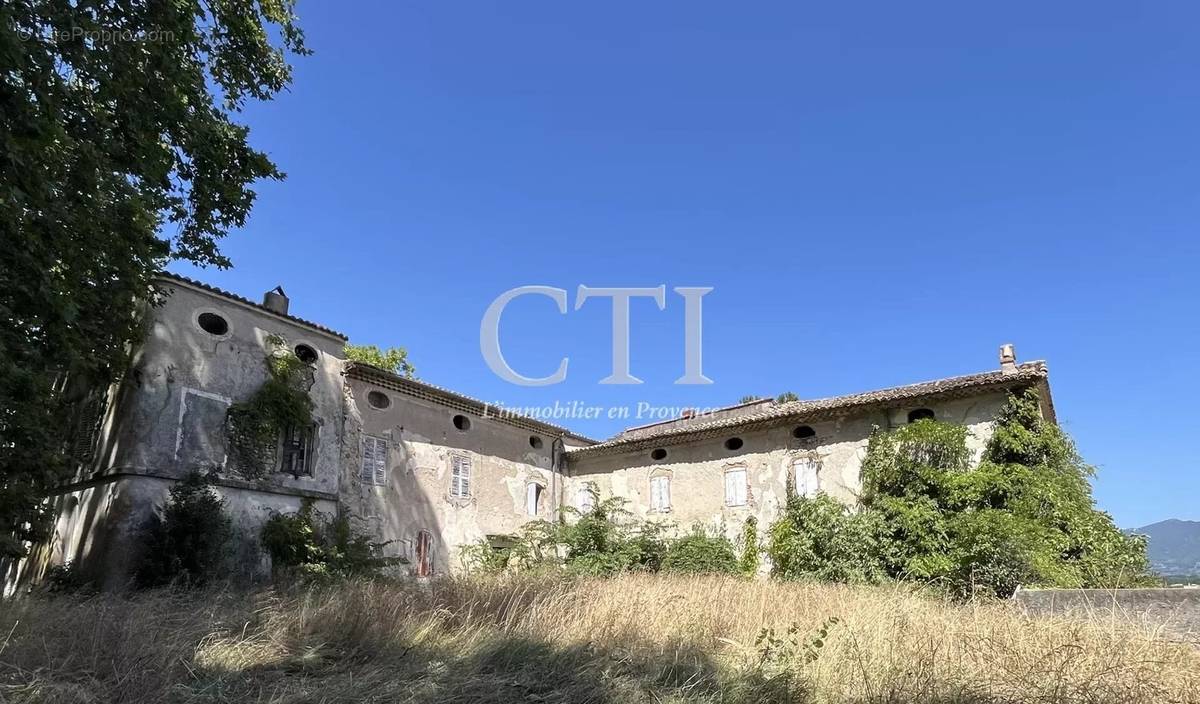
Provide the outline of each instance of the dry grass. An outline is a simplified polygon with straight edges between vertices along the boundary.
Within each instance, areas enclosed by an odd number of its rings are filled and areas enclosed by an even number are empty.
[[[902,589],[796,585],[717,578],[623,577],[618,579],[569,581],[553,577],[509,579],[450,579],[427,584],[358,583],[298,592],[145,593],[131,597],[31,598],[0,604],[0,701],[27,702],[614,702],[812,701],[823,702],[1200,702],[1200,652],[1189,646],[1166,642],[1132,624],[1092,624],[1025,617],[996,602],[956,606]],[[754,640],[766,626],[782,636],[795,625],[796,657],[777,650],[764,660]],[[819,649],[810,638],[831,617],[839,618]]]

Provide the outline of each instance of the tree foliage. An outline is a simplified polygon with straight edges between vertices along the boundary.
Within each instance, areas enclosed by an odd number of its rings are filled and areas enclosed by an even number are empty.
[[[312,381],[312,371],[278,336],[271,336],[266,340],[270,350],[266,358],[268,377],[249,399],[230,406],[227,412],[227,432],[230,450],[230,467],[247,479],[261,479],[274,468],[276,457],[276,442],[286,428],[309,428],[313,423],[313,403],[307,391]]]
[[[229,549],[233,533],[232,522],[225,510],[225,502],[211,488],[207,477],[194,471],[171,487],[168,500],[159,513],[155,514],[144,528],[143,553],[135,575],[138,585],[146,587],[173,584],[200,586],[227,574],[232,555]]]
[[[344,510],[336,516],[328,516],[317,510],[311,500],[305,500],[297,513],[272,513],[261,529],[260,538],[263,547],[272,559],[272,568],[278,576],[296,576],[306,579],[344,578],[375,575],[397,560],[383,556],[382,550],[386,543],[373,542],[369,536],[354,531]]]
[[[1043,421],[1035,391],[1010,397],[997,414],[992,435],[979,462],[973,465],[965,427],[926,419],[871,437],[862,469],[861,509],[853,513],[831,499],[791,499],[783,517],[772,526],[770,550],[776,575],[845,581],[873,580],[883,577],[936,582],[960,597],[982,592],[1006,596],[1021,584],[1073,587],[1116,587],[1145,582],[1148,567],[1143,540],[1118,531],[1110,516],[1095,508],[1089,481],[1095,471],[1080,458],[1070,438],[1055,424]]]
[[[249,100],[268,100],[291,81],[287,55],[308,53],[289,0],[254,3],[229,0],[157,2],[18,0],[0,4],[0,238],[6,245],[0,249],[0,556],[21,556],[25,542],[43,538],[48,523],[42,496],[70,470],[60,438],[68,409],[85,387],[105,386],[125,365],[128,346],[139,338],[139,303],[153,299],[150,278],[171,259],[221,267],[230,265],[217,244],[232,229],[244,225],[255,199],[252,183],[283,176],[266,155],[248,145],[248,128],[232,119]]]
[[[360,345],[346,344],[344,352],[347,359],[371,365],[408,378],[416,378],[416,369],[409,360],[406,349],[401,347],[393,347],[383,351],[377,345]]]

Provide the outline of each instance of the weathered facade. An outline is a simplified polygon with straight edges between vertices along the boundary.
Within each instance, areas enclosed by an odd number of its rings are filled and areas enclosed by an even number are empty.
[[[138,530],[164,501],[171,483],[195,469],[214,473],[238,528],[241,565],[250,573],[264,573],[270,566],[257,549],[257,532],[270,513],[295,511],[308,498],[323,512],[348,512],[357,528],[376,537],[416,575],[456,570],[461,546],[483,539],[499,541],[531,520],[557,518],[565,505],[584,509],[594,498],[622,497],[635,515],[686,529],[698,524],[735,536],[750,515],[765,525],[777,517],[790,483],[801,494],[825,493],[851,504],[857,499],[860,468],[871,432],[930,416],[966,425],[977,452],[990,434],[990,421],[1010,390],[1039,387],[1045,416],[1054,419],[1044,363],[1016,364],[1010,345],[1003,348],[999,370],[835,398],[777,403],[765,400],[631,429],[601,443],[533,418],[494,413],[480,400],[344,359],[344,335],[291,315],[281,288],[257,303],[182,277],[166,275],[159,281],[164,300],[148,310],[148,334],[123,382],[108,391],[88,427],[76,478],[50,497],[58,518],[53,542],[36,548],[30,560],[8,567],[7,588],[37,579],[47,565],[70,562],[112,587],[124,582],[139,548]],[[229,464],[227,409],[251,396],[266,379],[269,347],[283,343],[308,365],[308,393],[314,404],[314,427],[285,432],[266,475],[247,478]]]

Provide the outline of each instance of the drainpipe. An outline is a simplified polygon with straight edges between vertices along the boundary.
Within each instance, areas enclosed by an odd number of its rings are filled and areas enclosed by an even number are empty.
[[[565,450],[564,436],[561,433],[552,443],[551,455],[552,463],[552,495],[554,498],[554,519],[557,520],[560,516],[562,504],[562,484],[558,480],[559,473],[561,469],[560,466]]]

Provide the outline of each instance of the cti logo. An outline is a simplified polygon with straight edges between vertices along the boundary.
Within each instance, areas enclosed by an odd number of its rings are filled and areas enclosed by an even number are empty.
[[[567,314],[567,290],[552,287],[532,285],[510,289],[494,299],[485,312],[480,324],[480,350],[489,368],[502,379],[521,386],[544,386],[560,383],[566,379],[569,358],[564,357],[553,374],[543,377],[525,377],[509,367],[501,351],[499,340],[499,322],[504,309],[512,300],[525,295],[539,295],[549,297],[556,303],[561,314]],[[630,374],[630,349],[629,345],[630,299],[637,297],[651,297],[662,311],[666,305],[665,285],[651,288],[627,287],[591,287],[579,285],[574,310],[579,310],[588,299],[607,297],[612,299],[612,373],[600,381],[601,384],[642,384],[642,380]],[[676,287],[672,290],[684,299],[685,331],[685,373],[674,384],[712,384],[712,380],[703,375],[701,357],[702,297],[712,291],[713,287]]]

